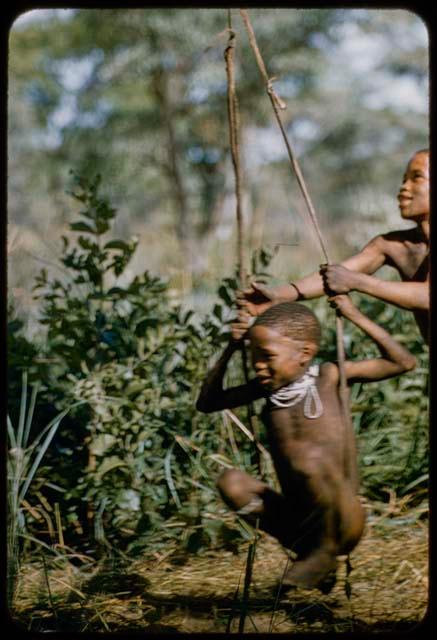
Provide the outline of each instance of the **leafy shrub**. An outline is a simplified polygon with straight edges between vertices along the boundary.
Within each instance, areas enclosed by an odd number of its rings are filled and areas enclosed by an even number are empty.
[[[393,336],[416,356],[418,363],[416,370],[383,382],[364,385],[356,391],[352,406],[355,427],[359,441],[360,463],[362,483],[368,496],[372,498],[386,499],[387,490],[391,489],[398,495],[404,495],[409,492],[426,489],[428,482],[429,449],[428,444],[429,414],[428,381],[429,361],[428,352],[419,333],[412,314],[363,296],[359,304],[364,312],[386,328]],[[353,353],[368,353],[372,345],[365,346],[355,330],[351,336],[351,349]],[[417,493],[423,497],[423,490]]]
[[[42,302],[42,323],[47,329],[46,358],[50,365],[44,372],[47,394],[59,408],[75,399],[86,400],[87,410],[76,413],[67,425],[61,432],[70,444],[58,448],[65,466],[76,464],[76,479],[69,477],[64,498],[68,521],[75,523],[87,513],[92,534],[102,543],[121,539],[134,540],[135,548],[155,537],[157,544],[167,537],[180,538],[183,528],[187,545],[192,547],[217,537],[219,529],[225,540],[233,540],[234,533],[220,521],[214,524],[214,513],[223,508],[214,489],[213,478],[222,465],[253,464],[252,445],[239,434],[235,437],[241,458],[236,461],[234,452],[223,439],[223,417],[205,416],[195,411],[195,402],[211,356],[226,337],[226,324],[232,315],[230,308],[236,286],[235,278],[226,278],[219,287],[219,299],[211,314],[201,320],[168,300],[166,283],[146,272],[123,286],[119,283],[136,248],[135,238],[128,242],[105,238],[116,213],[99,193],[100,178],[90,181],[74,176],[75,189],[70,194],[83,205],[79,220],[70,225],[72,231],[79,234],[75,239],[64,237],[61,261],[72,277],[65,281],[51,278],[44,269],[36,279],[35,289]],[[254,256],[253,266],[261,272],[270,256],[264,250]],[[202,524],[202,505],[208,505],[207,523]],[[237,366],[231,374],[235,379],[242,378]],[[81,502],[86,509],[77,510]]]
[[[41,301],[41,322],[47,330],[43,353],[20,340],[18,324],[12,325],[10,366],[14,380],[23,367],[30,367],[40,378],[40,395],[53,415],[79,400],[86,402],[65,417],[40,469],[38,488],[47,492],[49,486],[62,493],[61,508],[67,537],[79,532],[81,546],[84,536],[104,544],[121,546],[133,552],[165,546],[171,538],[190,553],[214,543],[231,549],[248,533],[244,523],[228,513],[215,491],[215,475],[228,465],[258,474],[253,444],[221,414],[204,415],[195,411],[195,401],[213,355],[226,339],[237,281],[235,277],[225,278],[218,288],[217,301],[211,313],[201,318],[169,300],[166,283],[147,271],[128,282],[126,269],[138,245],[135,238],[128,241],[107,237],[116,213],[100,192],[100,179],[89,180],[73,175],[74,185],[71,195],[82,206],[78,220],[70,224],[73,233],[63,239],[61,261],[70,277],[60,280],[43,271],[37,276],[35,290]],[[362,295],[358,304],[365,313],[379,322],[415,353],[421,364],[415,372],[381,383],[356,386],[352,393],[352,414],[358,440],[363,490],[369,497],[384,498],[387,486],[401,494],[427,486],[427,400],[426,393],[427,356],[410,314]],[[315,309],[325,331],[319,358],[336,360],[334,313],[323,299],[307,303]],[[349,357],[363,358],[375,353],[375,345],[352,325],[345,322],[345,345]],[[263,249],[252,257],[252,273],[266,281],[271,254]],[[234,357],[227,375],[229,384],[237,384],[243,380],[241,364]],[[246,423],[246,410],[242,407],[236,414]],[[261,444],[265,444],[265,433],[260,431]],[[274,481],[270,469],[267,480]]]

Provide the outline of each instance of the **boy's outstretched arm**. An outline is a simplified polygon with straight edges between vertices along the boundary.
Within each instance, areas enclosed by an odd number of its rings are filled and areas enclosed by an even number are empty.
[[[332,291],[338,294],[347,293],[354,290],[361,292],[407,310],[429,310],[429,281],[413,282],[383,280],[366,273],[350,270],[342,265],[328,265],[322,267],[320,271],[324,281],[326,291]]]
[[[378,325],[360,311],[347,295],[338,295],[328,299],[332,306],[340,311],[342,315],[352,322],[374,340],[382,357],[359,361],[345,361],[345,373],[349,383],[364,381],[368,382],[386,379],[414,369],[417,364],[416,358],[404,347],[391,336],[385,329]]]
[[[232,325],[232,334],[229,342],[215,364],[208,373],[202,385],[196,405],[197,410],[205,413],[209,413],[227,408],[231,409],[240,406],[249,404],[251,402],[264,396],[264,391],[255,378],[247,383],[227,389],[223,389],[223,380],[229,362],[233,354],[241,349],[248,327],[246,314],[240,312],[238,322]]]
[[[272,287],[268,287],[259,283],[253,283],[246,289],[237,293],[237,303],[240,308],[245,310],[253,316],[259,315],[273,304],[284,301],[295,301],[301,299],[310,299],[319,297],[327,292],[327,279],[324,266],[320,271],[314,272],[297,280],[292,284],[284,284]],[[365,274],[372,274],[384,264],[386,258],[384,250],[384,241],[380,235],[372,240],[357,254],[345,260],[339,265],[331,265],[342,270],[343,279],[345,284],[347,278],[352,280],[358,273]],[[335,290],[339,293],[347,292],[354,287],[350,286],[343,291]]]

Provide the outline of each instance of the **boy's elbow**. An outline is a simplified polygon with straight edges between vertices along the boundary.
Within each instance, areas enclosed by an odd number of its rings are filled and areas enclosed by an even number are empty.
[[[205,398],[203,398],[200,396],[197,401],[195,407],[197,411],[204,413],[211,413],[215,410],[214,409],[210,404],[209,405]]]
[[[196,402],[195,407],[197,411],[204,413],[206,413],[206,406],[204,400],[200,397],[199,397]]]
[[[417,366],[417,361],[416,357],[411,354],[408,355],[403,358],[401,363],[403,372],[408,372],[414,370]]]

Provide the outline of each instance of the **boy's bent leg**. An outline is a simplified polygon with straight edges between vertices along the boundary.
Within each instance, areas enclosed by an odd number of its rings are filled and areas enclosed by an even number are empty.
[[[285,547],[294,550],[299,556],[288,571],[283,581],[284,587],[297,586],[310,588],[317,587],[328,593],[335,582],[336,558],[337,547],[332,536],[327,540],[324,535],[326,531],[326,510],[315,507],[310,513],[304,514],[298,504],[271,489],[268,485],[239,470],[227,469],[218,477],[217,486],[225,503],[254,527],[258,518],[259,528],[273,536]]]

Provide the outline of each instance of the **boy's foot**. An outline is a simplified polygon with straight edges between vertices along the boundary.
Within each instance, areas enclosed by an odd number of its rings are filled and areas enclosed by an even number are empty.
[[[335,555],[323,550],[317,550],[305,559],[295,561],[292,566],[288,569],[283,579],[282,584],[281,591],[287,591],[290,589],[298,587],[305,588],[318,588],[325,594],[329,593],[335,585],[337,562]]]
[[[332,590],[336,583],[336,571],[335,569],[327,575],[316,587],[325,595],[329,594]]]

